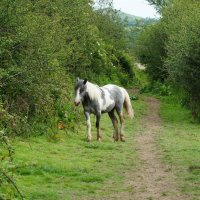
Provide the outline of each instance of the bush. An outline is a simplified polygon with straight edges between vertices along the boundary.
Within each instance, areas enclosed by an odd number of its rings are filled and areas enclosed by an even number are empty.
[[[74,89],[73,82],[76,76],[83,77],[95,82],[104,84],[109,82],[126,85],[133,80],[133,75],[130,63],[125,53],[122,53],[126,45],[123,26],[116,13],[110,6],[106,9],[94,10],[91,1],[87,0],[57,0],[53,1],[45,0],[32,1],[22,0],[2,0],[0,3],[0,23],[1,27],[0,36],[0,53],[1,61],[0,82],[1,112],[4,113],[0,123],[2,129],[6,129],[10,135],[19,135],[42,134],[48,132],[57,132],[57,126],[59,122],[65,123],[66,130],[75,126],[77,121],[81,121],[79,117],[79,111],[73,109],[72,101]],[[108,4],[106,0],[101,2]]]
[[[145,86],[140,89],[140,93],[147,93],[151,92],[158,95],[163,96],[169,96],[173,94],[171,93],[173,93],[170,85],[165,84],[158,82],[153,82],[153,83],[147,86]]]

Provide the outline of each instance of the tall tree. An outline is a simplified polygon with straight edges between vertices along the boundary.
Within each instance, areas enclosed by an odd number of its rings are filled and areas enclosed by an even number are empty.
[[[163,7],[167,6],[170,2],[172,0],[147,0],[150,4],[151,5],[155,6],[156,9],[160,12],[161,11]]]

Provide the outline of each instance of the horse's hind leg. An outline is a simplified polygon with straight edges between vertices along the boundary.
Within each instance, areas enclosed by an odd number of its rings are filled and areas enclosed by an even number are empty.
[[[118,121],[114,113],[114,110],[112,110],[112,111],[108,113],[110,118],[111,118],[113,124],[114,130],[114,132],[113,137],[115,141],[118,141]]]
[[[100,141],[101,140],[100,131],[100,123],[101,113],[98,113],[96,116],[96,121],[97,135],[97,141]]]
[[[124,119],[122,109],[117,109],[117,112],[119,116],[121,126],[120,129],[120,140],[123,142],[125,142],[125,138],[124,125]]]

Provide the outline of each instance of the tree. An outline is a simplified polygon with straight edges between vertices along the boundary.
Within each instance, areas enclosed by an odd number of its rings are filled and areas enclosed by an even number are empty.
[[[200,113],[200,58],[199,59],[200,51],[200,35],[199,31],[200,27],[200,5],[198,1],[187,1],[187,2],[180,0],[179,1],[175,0],[173,5],[167,9],[164,14],[166,31],[169,36],[166,48],[167,50],[167,55],[165,61],[165,66],[170,76],[171,81],[180,89],[184,92],[188,99],[194,117],[197,118]]]
[[[169,4],[172,0],[147,0],[150,4],[151,5],[155,6],[156,10],[157,9],[160,13],[162,9]]]
[[[166,38],[166,34],[160,22],[159,22],[154,25],[150,26],[149,26],[140,34],[136,41],[136,46],[135,51],[138,58],[140,62],[146,65],[146,70],[150,77],[152,81],[159,81],[163,82],[167,77],[168,76],[167,72],[164,67],[163,62],[164,57],[165,59],[166,53],[165,46]]]
[[[148,28],[142,33],[137,42],[138,46],[137,54],[141,62],[145,63],[147,66],[147,70],[152,80],[161,80],[162,82],[167,80],[187,98],[188,104],[195,118],[200,117],[200,61],[199,57],[200,53],[200,36],[199,32],[200,26],[200,5],[198,0],[188,0],[187,2],[183,0],[173,0],[172,2],[162,9],[162,17],[158,23]]]

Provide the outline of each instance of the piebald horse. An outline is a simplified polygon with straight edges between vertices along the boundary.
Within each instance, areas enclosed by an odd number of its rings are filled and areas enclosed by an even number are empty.
[[[93,113],[96,117],[97,139],[99,142],[101,138],[100,133],[100,119],[102,113],[108,113],[108,114],[112,121],[114,129],[114,133],[113,135],[114,141],[118,141],[119,137],[118,136],[118,121],[115,115],[114,111],[116,110],[117,114],[118,114],[121,126],[120,129],[120,141],[125,142],[124,124],[123,111],[123,106],[125,109],[129,118],[134,117],[134,112],[131,103],[129,95],[125,89],[116,85],[110,84],[100,87],[86,80],[88,79],[82,80],[78,78],[75,85],[75,98],[74,102],[77,107],[82,101],[82,103],[87,124],[88,138],[89,143],[92,140],[91,129],[90,114]]]

